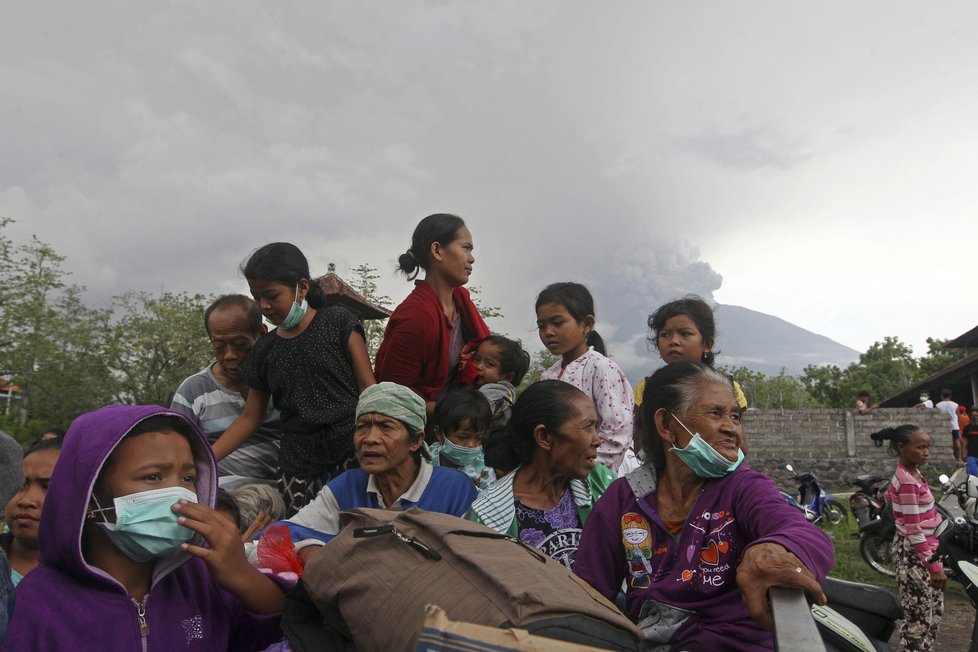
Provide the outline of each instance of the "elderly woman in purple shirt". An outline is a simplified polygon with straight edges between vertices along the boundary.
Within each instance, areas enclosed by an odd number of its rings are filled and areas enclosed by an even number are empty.
[[[672,645],[675,649],[744,650],[772,650],[771,621],[766,595],[770,586],[798,586],[819,605],[826,601],[819,584],[833,565],[833,547],[827,537],[784,501],[770,478],[742,464],[744,435],[739,408],[727,378],[699,362],[678,362],[662,368],[649,378],[638,418],[648,462],[611,485],[592,510],[583,531],[573,571],[612,600],[625,582],[626,613],[638,623],[648,644]]]

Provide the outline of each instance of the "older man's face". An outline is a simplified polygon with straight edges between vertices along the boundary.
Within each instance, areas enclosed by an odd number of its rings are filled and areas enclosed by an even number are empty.
[[[230,378],[237,378],[239,373],[239,367],[260,336],[260,333],[252,333],[246,311],[237,305],[213,311],[208,320],[208,328],[209,336],[215,358],[222,371]]]
[[[380,413],[366,413],[357,418],[354,443],[361,469],[368,474],[382,474],[414,464],[412,454],[421,446],[420,439],[413,439],[405,426],[401,421]]]

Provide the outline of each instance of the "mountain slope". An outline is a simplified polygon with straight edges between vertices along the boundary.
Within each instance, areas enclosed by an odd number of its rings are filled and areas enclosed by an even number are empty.
[[[826,337],[797,326],[778,317],[739,306],[719,304],[714,307],[717,326],[717,365],[733,368],[742,366],[767,375],[777,375],[783,367],[788,375],[801,375],[805,366],[833,364],[843,367],[858,360],[859,352]],[[620,327],[609,340],[609,350],[632,383],[662,364],[655,351],[648,349],[645,338],[647,331],[628,331]],[[638,320],[635,315],[643,313],[641,309],[634,307],[619,316],[615,324],[644,323],[645,319]]]

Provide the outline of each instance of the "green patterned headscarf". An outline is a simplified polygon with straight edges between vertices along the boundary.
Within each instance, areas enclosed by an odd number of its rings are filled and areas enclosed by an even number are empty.
[[[356,409],[356,418],[368,413],[379,413],[403,422],[411,429],[412,435],[416,432],[424,430],[426,421],[426,408],[424,400],[411,390],[401,385],[390,382],[382,382],[366,388],[361,394]]]

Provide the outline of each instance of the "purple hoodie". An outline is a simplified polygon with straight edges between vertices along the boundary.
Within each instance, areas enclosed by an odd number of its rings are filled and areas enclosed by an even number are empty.
[[[746,548],[757,543],[777,543],[794,553],[821,582],[834,563],[834,550],[831,541],[798,510],[787,504],[770,478],[742,464],[723,479],[707,480],[675,541],[658,515],[654,476],[646,465],[613,482],[594,506],[583,530],[573,571],[609,599],[614,599],[626,578],[626,613],[635,621],[643,620],[647,599],[681,610],[670,618],[665,609],[659,621],[659,631],[670,631],[674,649],[709,650],[774,650],[772,635],[751,618],[736,582],[736,570]],[[642,487],[637,499],[631,484]]]
[[[250,615],[236,597],[218,587],[202,561],[186,553],[160,559],[155,566],[150,590],[144,602],[149,635],[141,637],[136,604],[120,582],[85,561],[82,551],[82,532],[94,484],[106,459],[127,433],[142,420],[159,415],[183,416],[159,406],[111,405],[77,418],[70,428],[49,485],[40,524],[40,564],[18,585],[16,610],[1,651],[43,650],[160,652],[174,650],[259,650],[280,639],[279,618]],[[194,424],[190,424],[197,436],[191,445],[197,467],[196,489],[199,503],[214,506],[217,488],[216,464],[206,439]]]

